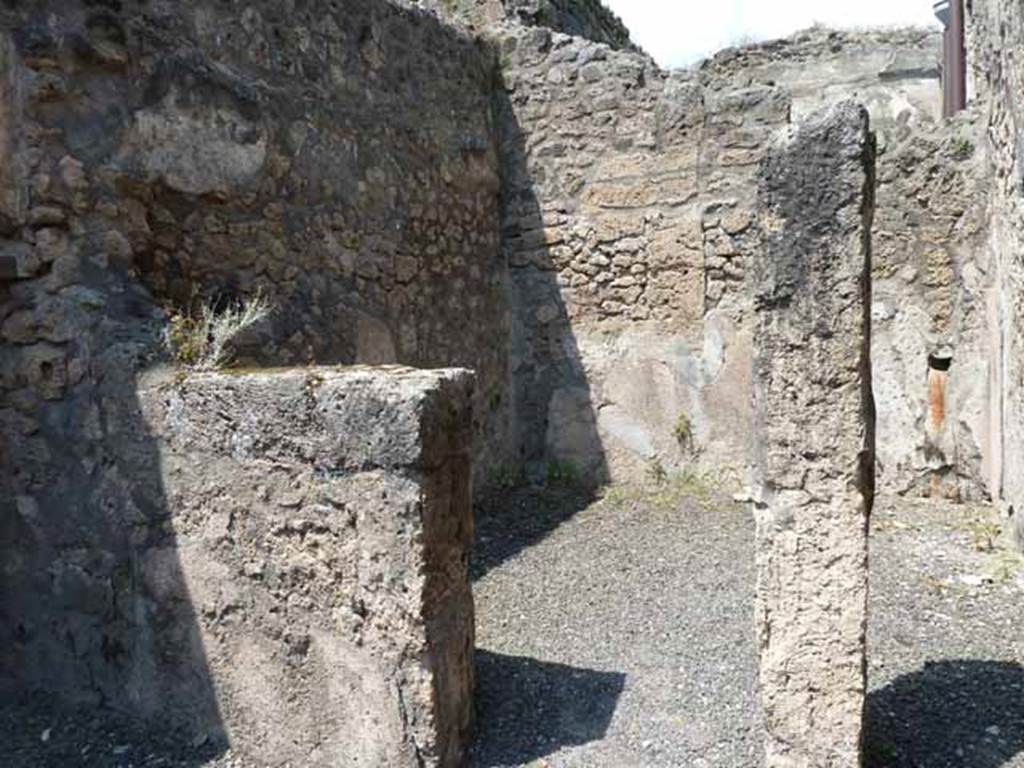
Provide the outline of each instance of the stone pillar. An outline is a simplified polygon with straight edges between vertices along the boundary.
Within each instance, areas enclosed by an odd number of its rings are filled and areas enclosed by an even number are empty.
[[[865,640],[868,579],[867,528],[873,497],[874,411],[870,377],[870,229],[872,224],[874,147],[866,110],[854,103],[843,103],[817,112],[782,136],[762,164],[757,197],[763,244],[753,261],[756,326],[754,388],[757,489],[757,625],[761,656],[760,683],[765,716],[768,768],[854,768],[860,761],[865,682]]]
[[[148,432],[159,447],[169,537],[139,554],[138,588],[146,600],[153,651],[133,679],[143,711],[151,692],[161,692],[160,716],[172,722],[189,719],[188,671],[176,666],[165,628],[193,617],[224,731],[234,751],[260,764],[373,768],[454,768],[463,764],[472,715],[474,626],[468,559],[472,536],[470,473],[472,374],[458,370],[313,369],[271,373],[149,374],[142,382],[138,394]]]

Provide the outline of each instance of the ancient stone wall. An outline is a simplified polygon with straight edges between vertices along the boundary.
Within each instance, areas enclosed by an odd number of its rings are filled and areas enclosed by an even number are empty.
[[[919,366],[952,335],[921,331],[922,318],[966,306],[955,293],[961,255],[929,246],[952,229],[974,231],[943,211],[932,180],[944,171],[913,138],[935,110],[934,35],[917,32],[846,34],[811,31],[792,40],[725,52],[696,70],[668,73],[592,24],[575,29],[607,43],[562,34],[504,5],[488,18],[487,37],[502,59],[503,82],[495,106],[490,53],[408,5],[360,4],[344,18],[320,24],[310,9],[259,5],[240,11],[196,1],[169,13],[160,10],[60,14],[67,29],[49,29],[42,6],[30,18],[8,10],[5,23],[25,38],[33,65],[8,91],[29,109],[29,122],[51,132],[26,169],[11,168],[26,195],[30,176],[59,204],[58,171],[81,185],[79,205],[88,206],[90,238],[137,276],[159,302],[179,307],[264,292],[280,307],[273,320],[243,337],[238,352],[242,363],[401,362],[422,366],[460,364],[478,371],[479,474],[483,480],[514,466],[552,459],[571,462],[589,478],[636,476],[652,466],[744,464],[750,435],[749,410],[743,405],[750,357],[744,242],[752,207],[752,174],[767,136],[797,112],[838,94],[854,93],[872,105],[886,146],[905,147],[880,174],[887,230],[904,232],[903,220],[923,222],[913,237],[892,235],[887,269],[923,288],[908,323],[883,306],[880,326],[893,322],[890,386],[900,438],[883,460],[882,481],[905,490],[978,456],[973,428],[937,441],[926,436],[927,390]],[[40,224],[42,250],[29,232],[12,231],[4,252],[17,252],[28,270],[44,270],[65,229]],[[9,306],[10,335],[28,338],[34,310],[29,298]],[[979,413],[976,391],[953,376],[950,397]],[[564,7],[579,17],[611,18],[585,2]],[[502,211],[499,221],[496,133],[501,135]],[[929,140],[960,158],[958,136]],[[90,119],[69,119],[81,102]],[[84,39],[76,54],[67,39]]]
[[[489,30],[501,55],[506,96],[499,108],[505,188],[503,241],[513,286],[513,366],[521,453],[528,458],[550,455],[592,472],[634,477],[656,464],[669,468],[696,460],[715,467],[744,465],[752,430],[745,394],[750,377],[749,257],[755,168],[769,136],[789,120],[837,97],[852,96],[868,104],[879,139],[877,242],[876,368],[880,391],[880,484],[891,490],[980,496],[985,490],[981,468],[986,422],[983,334],[975,310],[984,286],[977,253],[983,234],[983,206],[975,194],[984,177],[974,126],[969,120],[947,126],[939,123],[938,34],[921,30],[851,33],[810,30],[791,39],[724,51],[694,70],[663,73],[645,56],[542,30],[500,23]],[[946,393],[948,417],[936,428],[929,424],[928,359],[953,348],[956,360]]]
[[[989,212],[987,249],[992,263],[993,281],[988,300],[987,321],[991,354],[990,385],[992,395],[989,474],[993,495],[1013,514],[1020,544],[1024,548],[1024,222],[1024,104],[1020,101],[1024,86],[1024,66],[1015,54],[1024,42],[1024,12],[1017,3],[994,0],[977,0],[970,4],[969,19],[975,77],[984,111],[989,163],[986,176],[991,194]]]
[[[211,299],[222,302],[262,292],[279,308],[270,322],[239,341],[238,360],[251,364],[397,362],[420,366],[459,364],[479,371],[483,450],[501,451],[507,429],[504,289],[498,251],[498,171],[490,116],[493,58],[485,49],[426,13],[381,2],[349,3],[324,15],[315,4],[193,2],[112,9],[56,0],[0,16],[18,76],[16,87],[25,120],[17,134],[23,144],[20,195],[45,213],[5,234],[20,252],[27,245],[38,253],[25,262],[33,278],[95,253],[138,276],[159,304],[182,310]],[[4,338],[21,344],[35,333],[46,305],[31,295],[34,283],[21,285],[6,312]]]
[[[593,482],[697,463],[718,469],[745,465],[756,422],[749,400],[753,355],[758,166],[778,129],[835,97],[853,96],[868,104],[878,139],[873,375],[880,409],[880,480],[885,488],[972,496],[992,487],[1019,510],[1024,501],[1021,218],[1021,71],[1006,52],[1020,41],[1021,18],[1005,3],[977,0],[972,17],[989,111],[938,125],[937,35],[922,32],[840,33],[813,30],[789,40],[726,51],[695,69],[666,73],[631,45],[623,25],[594,0],[290,2],[41,0],[0,9],[0,255],[16,261],[19,279],[0,286],[0,690],[39,686],[78,700],[156,712],[162,701],[189,702],[192,728],[261,740],[263,710],[324,735],[320,747],[266,740],[267,748],[327,758],[352,752],[369,764],[454,760],[466,719],[468,604],[461,561],[467,533],[461,451],[471,442],[478,475],[565,461]],[[138,377],[160,359],[167,316],[263,293],[278,309],[234,345],[236,360],[248,366],[350,363],[462,366],[476,370],[474,435],[427,467],[348,457],[270,465],[256,428],[291,446],[286,428],[322,429],[311,416],[322,381],[287,375],[158,382]],[[387,425],[387,440],[433,439],[384,407],[375,421],[344,422],[365,440]],[[323,717],[388,722],[387,735],[344,744]],[[351,527],[347,511],[364,504],[400,528]],[[296,423],[269,401],[255,423],[237,409],[279,390]],[[344,604],[326,608],[308,590],[324,590],[338,567]],[[408,660],[436,643],[457,653],[415,671]],[[225,501],[249,493],[257,475],[268,478],[243,510]],[[430,530],[449,542],[435,551],[411,540]],[[461,19],[486,33],[479,41],[439,19]],[[340,675],[324,705],[318,668]],[[385,552],[386,574],[352,565]],[[293,712],[272,709],[282,693],[304,703]],[[239,426],[228,438],[211,402]],[[367,605],[398,621],[386,634]],[[340,647],[363,671],[330,662]],[[990,132],[990,152],[977,139],[979,124]],[[992,204],[984,210],[979,191],[992,186]]]
[[[823,102],[849,96],[867,105],[878,144],[876,214],[874,220],[873,378],[879,414],[878,485],[891,492],[982,498],[989,492],[984,467],[988,457],[989,408],[988,347],[983,312],[990,268],[985,250],[985,159],[976,116],[969,112],[952,121],[940,121],[941,93],[937,66],[941,46],[939,32],[909,29],[851,33],[814,29],[785,40],[723,51],[703,66],[708,78],[725,86],[744,80],[774,82],[790,96],[794,121]],[[941,391],[929,386],[941,378]]]
[[[939,79],[939,62],[941,58],[941,33],[936,30],[912,28],[850,32],[814,27],[787,38],[720,51],[707,61],[703,67],[714,78],[739,84],[745,80],[775,83],[785,88],[791,99],[793,121],[806,116],[823,104],[854,96],[868,107],[875,130],[884,133],[899,125],[915,125],[939,119],[941,112],[941,100],[934,91]]]
[[[172,371],[146,375],[139,386],[139,407],[148,435],[161,448],[160,477],[166,511],[166,539],[138,549],[135,562],[138,601],[146,601],[146,619],[134,632],[176,623],[186,632],[194,624],[192,641],[206,663],[201,671],[182,663],[171,634],[153,631],[150,657],[134,659],[132,686],[138,708],[167,719],[193,718],[191,684],[197,674],[206,675],[215,690],[219,721],[235,751],[260,764],[384,768],[462,765],[472,715],[474,623],[467,561],[472,538],[470,376],[467,372],[309,368],[266,373],[177,375]],[[191,722],[192,728],[210,730],[217,723]]]
[[[763,85],[736,92],[706,94],[694,72],[663,73],[645,56],[537,28],[509,25],[492,30],[502,58],[505,92],[498,110],[504,173],[503,240],[513,291],[512,362],[521,450],[529,461],[549,456],[576,464],[589,477],[638,475],[651,463],[681,464],[701,449],[725,456],[746,455],[744,409],[730,404],[729,386],[738,401],[749,370],[749,344],[726,307],[742,305],[743,264],[732,235],[743,236],[750,218],[733,197],[750,193],[743,180],[756,163],[758,147],[771,130],[785,122],[789,105],[775,89]]]
[[[875,391],[879,412],[879,482],[887,491],[964,498],[984,498],[988,489],[983,467],[987,449],[989,399],[984,314],[989,269],[984,249],[986,192],[984,154],[974,116],[967,113],[950,122],[900,125],[879,134],[878,188],[874,231],[873,358]]]
[[[0,254],[17,260],[20,280],[0,283],[0,600],[0,690],[57,690],[70,701],[110,704],[152,714],[160,703],[146,686],[158,676],[161,648],[174,646],[181,666],[194,671],[187,683],[197,721],[213,722],[221,717],[198,630],[187,603],[168,614],[141,576],[150,551],[174,549],[177,533],[160,468],[165,448],[140,418],[137,375],[165,355],[160,341],[168,314],[209,300],[222,302],[263,292],[278,308],[270,320],[239,340],[236,359],[251,365],[402,362],[424,366],[458,363],[479,371],[477,434],[481,463],[507,446],[507,321],[498,240],[498,171],[490,109],[493,56],[428,13],[379,2],[341,2],[325,13],[321,3],[96,3],[56,0],[3,6],[0,18]],[[178,602],[185,574],[167,571],[167,599]]]

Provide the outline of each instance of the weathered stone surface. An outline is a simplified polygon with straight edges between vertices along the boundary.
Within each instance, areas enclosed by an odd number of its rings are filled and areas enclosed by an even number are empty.
[[[771,768],[848,768],[859,764],[865,684],[865,646],[867,583],[867,526],[874,494],[874,413],[870,375],[870,233],[873,198],[874,146],[865,109],[848,101],[815,114],[788,131],[761,167],[758,216],[764,246],[754,261],[756,309],[754,395],[757,476],[757,626],[761,652],[760,682],[765,713],[767,765]]]
[[[882,335],[876,362],[885,393],[885,450],[879,480],[893,491],[983,496],[981,460],[985,360],[977,324],[969,321],[979,287],[965,279],[975,261],[982,202],[972,195],[980,158],[969,150],[973,129],[969,123],[938,127],[937,36],[928,30],[845,32],[810,30],[787,39],[722,52],[692,71],[662,72],[643,54],[503,22],[488,29],[500,51],[506,94],[499,109],[501,152],[508,202],[503,212],[503,247],[510,269],[517,448],[532,459],[552,454],[587,471],[602,464],[611,478],[637,478],[656,462],[669,469],[700,462],[713,472],[744,471],[753,420],[749,409],[751,260],[759,245],[751,233],[758,162],[775,129],[844,93],[857,92],[884,133],[890,149],[880,157],[879,194],[886,202],[876,225],[885,280],[877,311]],[[946,344],[956,347],[957,365],[950,375],[949,416],[937,441],[928,437],[923,371],[929,353]],[[587,393],[590,406],[573,408],[580,421],[566,426],[564,392]],[[695,441],[681,451],[673,429],[680,417],[693,423]],[[945,242],[944,258],[926,273],[936,239]],[[920,317],[928,318],[921,334],[905,332]]]
[[[857,67],[856,89],[879,91],[878,103],[897,103],[877,74],[904,51],[924,80],[929,37],[922,34],[828,35],[821,33],[717,58],[698,71],[667,74],[592,23],[575,27],[594,41],[551,31],[553,12],[600,17],[595,3],[538,3],[539,17],[522,4],[503,3],[487,35],[501,55],[505,82],[497,132],[489,117],[494,55],[420,12],[379,3],[353,3],[324,21],[323,45],[310,45],[308,16],[283,21],[281,6],[255,4],[242,16],[205,1],[109,14],[107,33],[74,3],[54,0],[2,16],[25,50],[27,157],[31,162],[33,227],[21,234],[34,253],[20,260],[52,290],[86,281],[92,265],[134,270],[159,300],[180,307],[192,298],[245,296],[260,289],[282,308],[267,326],[246,337],[238,353],[247,363],[366,362],[472,366],[479,373],[480,467],[539,458],[565,446],[546,443],[552,392],[591,389],[589,412],[623,413],[646,437],[625,442],[600,427],[584,441],[581,466],[603,452],[628,476],[650,458],[630,446],[654,444],[666,465],[692,460],[673,450],[671,419],[653,418],[601,383],[607,357],[581,358],[611,333],[623,342],[659,336],[671,352],[636,361],[645,370],[673,369],[658,379],[685,392],[656,391],[666,403],[682,399],[698,421],[706,403],[743,402],[742,370],[746,366],[747,234],[753,171],[766,136],[789,117],[788,83],[829,53],[824,69]],[[712,466],[741,454],[750,433],[729,422],[695,452]],[[108,84],[106,101],[86,104],[103,115],[126,114],[123,124],[71,119],[95,66]],[[713,312],[726,314],[726,367],[702,358],[706,338],[718,336]],[[498,251],[498,166],[493,134],[500,133],[506,185],[502,255]],[[45,18],[68,10],[70,35],[59,40],[46,32]],[[114,44],[140,68],[135,80],[109,54]],[[921,124],[928,109],[911,99],[908,121]],[[161,37],[157,52],[143,55],[146,35]],[[709,370],[740,371],[732,379],[703,375]],[[860,57],[871,46],[885,56]],[[325,97],[298,98],[305,88]],[[427,50],[431,67],[416,61]],[[43,141],[60,129],[62,141]]]
[[[0,12],[12,63],[2,134],[15,137],[26,164],[20,206],[32,224],[21,233],[19,269],[46,282],[46,291],[85,282],[92,265],[133,270],[159,301],[180,308],[191,301],[265,293],[282,310],[238,345],[245,364],[391,362],[427,366],[462,364],[478,371],[479,473],[565,451],[549,424],[553,392],[589,390],[590,403],[576,462],[603,475],[632,476],[650,460],[649,444],[667,467],[700,459],[712,467],[737,463],[749,438],[749,412],[723,425],[711,418],[704,439],[685,455],[673,449],[672,419],[655,418],[603,383],[609,364],[603,339],[661,339],[659,352],[629,362],[659,374],[653,395],[701,421],[709,402],[743,406],[749,332],[749,229],[754,173],[767,136],[791,116],[839,93],[856,89],[898,145],[936,112],[935,35],[921,30],[849,33],[810,31],[790,39],[726,51],[691,71],[667,73],[630,45],[623,25],[594,0],[507,0],[343,3],[323,17],[271,3],[253,3],[241,14],[209,0],[116,11],[71,0],[51,0]],[[963,274],[971,244],[963,241],[929,280],[917,279],[912,310],[953,319],[923,342],[893,332],[881,373],[902,389],[885,424],[900,424],[882,467],[881,479],[899,490],[924,490],[937,472],[966,493],[979,494],[979,402],[977,345],[959,327],[960,283],[941,276]],[[919,159],[907,184],[894,172],[891,223],[901,223],[890,264],[926,262],[926,243],[965,230],[928,190],[935,163]],[[954,342],[959,363],[950,377],[950,414],[941,452],[925,439],[921,387],[904,388],[925,347]],[[482,46],[415,6],[475,20],[489,44]],[[605,408],[643,431],[643,440],[620,440],[619,418],[590,418]],[[724,326],[725,366],[701,355]],[[504,79],[495,126],[491,109],[496,58]],[[53,35],[48,18],[67,18],[63,36]],[[87,85],[96,74],[106,84],[102,100]],[[10,327],[20,337],[30,315],[19,314]],[[901,171],[913,152],[891,155]],[[499,160],[506,190],[498,210]]]
[[[50,688],[72,699],[109,701],[150,716],[163,701],[192,700],[196,729],[221,729],[217,691],[230,640],[216,640],[212,669],[203,643],[220,619],[179,600],[170,613],[146,614],[162,595],[200,594],[202,605],[220,605],[210,584],[235,585],[231,547],[249,545],[228,518],[194,511],[189,493],[220,509],[203,485],[167,496],[181,479],[160,472],[166,447],[150,433],[138,407],[136,375],[157,357],[165,307],[265,293],[279,311],[236,345],[244,364],[366,363],[472,367],[476,372],[476,470],[554,459],[573,463],[585,479],[630,478],[699,461],[716,470],[744,462],[756,423],[748,400],[761,221],[755,214],[758,165],[775,130],[841,93],[858,92],[882,133],[875,222],[875,375],[883,413],[879,477],[892,490],[979,496],[992,489],[1022,521],[1021,265],[1019,64],[1003,52],[1018,49],[1019,13],[998,0],[975,2],[981,93],[992,109],[936,127],[935,35],[925,31],[821,32],[724,52],[692,70],[667,73],[630,45],[625,29],[595,0],[342,0],[333,4],[199,1],[139,4],[41,0],[0,6],[0,253],[14,259],[20,281],[0,286],[0,591],[0,689]],[[167,461],[184,472],[198,472],[180,449],[242,463],[239,476],[252,486],[260,461],[307,467],[316,455],[363,479],[344,492],[357,499],[386,473],[375,461],[415,466],[428,442],[404,414],[388,430],[366,429],[357,442],[309,438],[330,421],[324,412],[269,441],[212,423],[167,434],[180,445]],[[274,388],[276,407],[307,413],[293,386],[240,378],[224,390],[242,401]],[[227,675],[233,727],[256,734],[245,702],[275,698]],[[201,387],[174,396],[185,413],[219,406],[240,424],[258,423]],[[477,40],[416,6],[439,7],[474,21],[485,35]],[[954,359],[944,378],[927,373],[928,358],[947,349]],[[161,663],[183,670],[179,687],[155,684]],[[363,743],[352,750],[370,762],[392,758]],[[260,645],[235,652],[263,668]],[[380,690],[379,674],[367,661],[366,690]],[[345,435],[364,427],[343,419],[334,425]],[[321,536],[304,524],[290,540]],[[223,622],[241,611],[228,595]],[[169,509],[194,522],[179,531]],[[390,496],[418,493],[401,481]],[[301,684],[276,677],[268,690]],[[280,517],[298,514],[290,496]],[[258,582],[259,568],[239,566]]]
[[[880,486],[889,491],[967,499],[983,499],[987,493],[985,474],[990,393],[984,311],[990,260],[985,248],[986,187],[983,151],[976,118],[969,114],[934,126],[921,120],[911,128],[898,125],[888,132],[879,158],[873,244],[873,382],[879,414],[878,469]],[[945,393],[945,419],[932,425],[927,380],[930,357],[952,354]]]
[[[470,474],[472,377],[464,371],[312,369],[266,373],[146,376],[139,388],[141,410],[162,455],[162,476],[175,543],[140,552],[139,577],[153,616],[163,616],[180,600],[193,604],[223,726],[234,750],[264,764],[413,768],[461,765],[471,719],[473,680],[473,607],[468,575],[468,553],[472,536]],[[167,690],[164,677],[179,672],[156,657],[148,675],[155,690]],[[188,712],[189,701],[173,698],[163,703],[162,716],[180,719]]]
[[[557,31],[608,44],[614,47],[630,49],[634,48],[629,31],[618,17],[613,14],[600,0],[420,0],[421,4],[435,9],[455,20],[485,26],[493,24],[505,18],[509,18],[528,25],[546,27]]]
[[[281,442],[279,462],[257,483],[254,452],[238,470],[238,487],[178,484],[161,470],[199,471],[153,435],[139,407],[138,376],[161,357],[167,306],[181,312],[192,302],[240,298],[262,290],[278,311],[235,349],[239,362],[272,365],[366,361],[466,365],[479,373],[478,457],[507,449],[507,350],[502,277],[498,269],[498,168],[489,113],[494,55],[430,14],[381,1],[338,3],[329,10],[258,1],[240,9],[210,0],[145,5],[50,0],[0,6],[0,251],[16,259],[20,279],[0,289],[0,696],[50,691],[68,702],[105,705],[186,728],[185,742],[224,732],[244,743],[265,733],[268,751],[298,750],[292,764],[348,759],[368,764],[454,761],[466,715],[463,674],[469,658],[451,658],[440,672],[355,647],[356,631],[333,635],[329,615],[315,605],[306,629],[289,640],[283,617],[305,605],[304,583],[328,592],[317,554],[296,544],[267,592],[248,592],[234,545],[262,547],[228,524],[231,501],[294,476],[316,489],[336,482],[350,509],[378,510],[391,529],[328,527],[309,532],[265,534],[304,507],[251,508],[252,535],[289,546],[305,538],[354,580],[356,561],[408,544],[408,557],[372,590],[405,587],[439,610],[450,598],[423,591],[444,589],[402,534],[448,523],[418,517],[427,499],[462,493],[461,474],[436,491],[423,485],[441,469],[425,464],[429,412],[398,420],[386,435],[325,412],[322,423],[361,431],[355,445]],[[309,718],[318,708],[357,723],[372,715],[391,733],[347,744]],[[191,449],[225,474],[231,451],[261,449],[221,433]],[[233,620],[257,603],[276,623],[262,636],[238,634],[240,646],[226,636]],[[304,458],[320,448],[356,479],[320,478]],[[243,679],[227,678],[221,662],[229,655],[261,672]],[[465,645],[471,614],[436,619]],[[265,710],[295,729],[286,742],[260,719]],[[318,666],[339,670],[335,689],[314,688]],[[396,670],[407,670],[409,700],[397,709]],[[427,626],[422,636],[442,647],[446,630]],[[285,688],[303,707],[282,712]],[[214,678],[232,690],[229,712]],[[388,501],[375,495],[379,482],[393,489]]]
[[[130,273],[161,306],[184,312],[201,302],[231,300],[262,293],[279,311],[236,345],[235,358],[246,365],[395,363],[425,367],[465,366],[478,372],[479,464],[499,464],[510,453],[506,298],[499,261],[499,171],[491,109],[495,54],[429,12],[386,0],[347,0],[325,9],[308,4],[293,7],[265,0],[238,8],[213,0],[137,5],[47,0],[0,8],[0,234],[0,252],[16,254],[23,300],[0,309],[0,324],[14,311],[5,335],[20,345],[45,330],[51,343],[69,343],[69,330],[51,321],[45,293],[102,282],[104,271]]]
[[[910,125],[917,127],[939,119],[942,105],[935,95],[940,75],[938,64],[941,54],[941,34],[939,30],[924,28],[868,29],[856,32],[811,27],[790,37],[721,51],[709,60],[708,67],[719,78],[748,78],[760,82],[778,82],[790,95],[793,115],[798,121],[824,104],[848,98],[860,98],[871,113],[873,129],[888,132]]]
[[[708,184],[718,166],[705,125],[718,118],[733,120],[750,144],[758,146],[786,119],[785,109],[768,119],[756,111],[762,99],[773,101],[779,92],[767,86],[743,101],[709,107],[703,79],[695,72],[664,73],[640,53],[616,50],[582,39],[506,25],[495,29],[507,89],[499,111],[500,149],[510,204],[505,206],[502,245],[510,267],[513,377],[520,454],[535,460],[548,455],[573,463],[590,479],[643,477],[655,462],[670,470],[699,458],[720,467],[744,462],[749,419],[735,407],[745,400],[749,354],[744,354],[744,271],[742,210],[728,222],[737,238],[704,222],[709,203],[736,189],[744,202],[750,199],[752,166],[742,167],[712,191]],[[678,420],[694,421],[696,442],[683,448],[674,433]],[[718,422],[710,413],[719,405],[738,417]],[[717,248],[722,253],[713,264],[708,255]]]
[[[983,100],[987,150],[986,186],[991,195],[988,213],[986,250],[991,257],[993,277],[987,299],[986,319],[991,393],[987,472],[991,492],[1008,513],[1019,545],[1024,552],[1024,108],[1020,96],[1024,65],[1016,53],[1024,42],[1024,11],[1019,4],[1000,0],[980,0],[969,6],[975,80]]]

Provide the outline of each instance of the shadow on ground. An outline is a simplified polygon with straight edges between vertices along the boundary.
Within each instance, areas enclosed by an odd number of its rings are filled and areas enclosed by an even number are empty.
[[[522,657],[509,656],[478,649],[476,654],[477,676],[477,713],[478,731],[470,765],[481,768],[526,764],[567,746],[576,746],[600,739],[605,735],[625,683],[625,674],[579,668]]]
[[[492,497],[477,505],[475,524],[475,538],[471,568],[471,577],[475,582],[488,572],[546,537],[562,524],[594,502],[598,492],[571,484],[562,486],[556,483],[543,486],[523,486]]]
[[[487,486],[495,488],[491,499],[480,512],[478,525],[484,529],[478,541],[474,579],[541,539],[590,503],[594,495],[566,493],[554,486],[576,485],[597,489],[609,479],[608,467],[599,431],[593,394],[558,275],[561,265],[548,243],[554,219],[561,223],[561,213],[546,212],[541,201],[565,199],[564,180],[531,165],[530,131],[520,125],[517,111],[525,102],[501,81],[495,91],[494,110],[500,164],[501,266],[508,299],[507,357],[512,375],[505,405],[510,423],[501,467],[489,466]],[[497,488],[503,483],[526,483],[531,490],[543,487],[527,505],[508,502],[524,498],[520,491]],[[491,405],[500,408],[500,398]]]
[[[128,713],[105,707],[73,706],[53,695],[34,693],[18,699],[6,699],[0,702],[0,764],[6,768],[55,768],[62,766],[81,768],[110,768],[114,766],[160,765],[166,768],[202,768],[222,755],[225,746],[219,741],[196,737],[195,732],[167,723],[155,724],[147,723]]]
[[[1024,751],[1024,667],[1017,663],[968,660],[929,662],[919,671],[901,676],[888,685],[869,694],[867,706],[867,768],[1002,768]]]

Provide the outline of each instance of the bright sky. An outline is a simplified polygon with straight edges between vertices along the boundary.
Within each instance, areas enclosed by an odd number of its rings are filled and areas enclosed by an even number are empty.
[[[933,0],[604,0],[625,22],[630,29],[634,40],[665,67],[688,65],[720,49],[739,42],[760,41],[787,35],[818,22],[836,28],[905,25],[939,25],[932,13]]]

